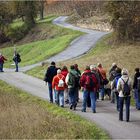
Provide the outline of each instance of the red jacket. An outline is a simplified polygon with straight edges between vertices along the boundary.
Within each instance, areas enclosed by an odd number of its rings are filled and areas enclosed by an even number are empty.
[[[61,74],[56,74],[58,75],[54,76],[52,83],[52,88],[58,90],[64,90],[65,88],[65,84],[64,87],[58,87],[59,80],[62,79],[65,83],[65,77]]]
[[[65,79],[68,73],[68,71],[66,70],[62,70],[61,73],[63,75],[64,75]]]
[[[95,91],[93,92],[97,91],[98,87],[98,81],[95,75],[93,73],[92,74],[90,70],[85,70],[80,79],[80,83],[81,87],[83,87],[88,90],[91,91]],[[94,84],[95,85],[91,88],[90,89],[86,87],[86,75],[87,77],[86,73],[87,74],[90,73]]]
[[[61,73],[66,79],[67,73],[68,75],[68,70],[62,70]],[[65,84],[65,88],[68,88],[67,84]]]
[[[0,63],[4,63],[5,59],[7,62],[7,59],[3,56],[1,54],[0,59]]]

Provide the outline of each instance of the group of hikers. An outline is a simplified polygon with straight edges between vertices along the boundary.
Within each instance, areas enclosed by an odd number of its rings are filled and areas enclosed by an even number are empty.
[[[65,104],[69,104],[69,108],[75,110],[76,110],[77,104],[79,101],[79,90],[83,91],[82,112],[86,112],[86,106],[91,107],[92,112],[96,114],[96,101],[99,99],[104,100],[106,94],[108,95],[110,100],[111,100],[111,104],[116,102],[116,108],[118,112],[119,110],[119,120],[123,122],[123,107],[125,102],[126,108],[126,121],[129,122],[130,112],[130,101],[132,94],[132,90],[134,90],[134,95],[137,109],[140,110],[140,73],[139,68],[135,69],[134,81],[132,84],[132,80],[129,76],[128,70],[124,68],[122,69],[118,67],[116,63],[113,63],[109,72],[109,78],[107,78],[105,69],[103,68],[101,63],[98,63],[97,66],[95,65],[86,66],[86,67],[83,73],[81,73],[79,69],[77,64],[72,65],[70,66],[70,70],[68,70],[67,66],[63,66],[62,68],[57,68],[55,62],[51,62],[51,65],[48,67],[44,77],[44,81],[49,84],[48,85],[49,93],[49,98],[51,103],[56,103],[59,107],[64,107]],[[110,88],[107,86],[110,85]]]
[[[15,73],[16,72],[20,71],[18,69],[18,63],[22,62],[21,61],[21,59],[19,53],[16,51],[14,51],[14,53],[13,60],[16,67]],[[0,55],[0,72],[4,72],[3,67],[5,61],[7,61],[7,60],[2,54],[1,52]]]

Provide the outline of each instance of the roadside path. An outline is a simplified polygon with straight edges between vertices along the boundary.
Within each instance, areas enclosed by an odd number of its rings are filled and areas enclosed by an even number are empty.
[[[97,113],[93,114],[89,108],[86,113],[81,112],[81,106],[82,94],[80,94],[80,103],[79,103],[76,111],[72,111],[74,112],[89,120],[90,120],[98,125],[106,131],[108,132],[112,139],[139,139],[140,137],[140,112],[138,111],[133,107],[131,107],[131,109],[130,122],[128,123],[124,121],[122,122],[118,121],[118,113],[115,108],[114,104],[109,103],[109,101],[103,101],[97,102]],[[39,63],[34,65],[25,67],[20,69],[21,72],[16,73],[11,70],[7,69],[6,68],[4,73],[0,73],[0,79],[8,83],[9,84],[19,88],[35,96],[37,96],[45,100],[48,100],[48,89],[44,82],[41,80],[25,74],[21,71],[25,71],[30,69],[41,64],[42,63]],[[97,36],[99,37],[98,38],[94,40],[95,39],[90,39],[92,40],[86,43],[85,41],[85,45],[89,44],[94,45],[99,38],[106,33],[102,32],[104,33],[99,32],[91,30],[78,28],[64,22],[64,21],[66,17],[58,17],[54,22],[55,24],[63,26],[69,28],[69,27],[73,27],[73,29],[80,29],[88,34],[94,38]],[[58,60],[59,60],[60,57],[60,61],[64,59],[61,58],[69,59],[74,57],[76,57],[75,55],[72,57],[73,56],[68,56],[65,52],[67,50],[63,50],[65,51],[61,53],[47,60],[47,61]],[[73,45],[71,45],[67,48],[71,48],[75,43],[77,43],[79,39],[84,40],[82,35],[81,39],[79,38],[72,43]],[[89,47],[89,48],[82,52],[83,53],[78,54],[79,51],[77,51],[77,56],[82,55],[84,53],[89,50],[92,46]],[[71,55],[76,53],[75,49],[70,50],[73,52]],[[82,46],[85,49],[84,45],[82,45],[84,43],[81,43],[81,49],[83,49]],[[82,41],[79,41],[79,43],[75,45],[78,46],[78,44]],[[100,35],[98,36],[98,32]],[[64,57],[62,54],[64,53]]]

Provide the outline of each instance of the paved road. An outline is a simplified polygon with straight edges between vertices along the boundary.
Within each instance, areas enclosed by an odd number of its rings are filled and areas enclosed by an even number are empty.
[[[136,108],[131,107],[131,113],[130,122],[128,123],[124,121],[122,122],[118,121],[118,113],[115,109],[115,105],[110,103],[108,102],[110,101],[98,101],[97,104],[97,113],[95,114],[91,113],[90,109],[88,109],[86,113],[81,112],[81,102],[80,105],[79,103],[76,111],[74,111],[75,113],[80,115],[87,119],[92,121],[97,124],[108,132],[112,139],[140,139],[140,112],[135,109]],[[48,90],[46,85],[45,87],[45,83],[41,80],[27,75],[21,72],[16,73],[11,70],[5,69],[5,71],[4,73],[0,73],[0,79],[14,86],[26,91],[31,94],[35,96],[37,96],[43,99],[48,100],[48,96],[47,92]],[[72,26],[68,24],[63,22],[66,17],[61,17],[54,21],[55,24],[57,20],[57,24],[62,26],[65,25],[65,27],[72,27],[74,26]],[[21,71],[25,71],[36,66],[41,64],[39,63],[32,66],[24,67],[25,68],[20,68]],[[94,31],[92,30],[81,29],[81,28],[74,27],[74,28],[79,30],[80,29],[86,31],[84,30],[86,30],[88,34],[90,34],[90,30],[92,35],[94,35]],[[96,43],[96,42],[94,39],[92,44],[91,42],[92,45]],[[62,58],[60,54],[58,54],[57,56],[59,59],[59,55],[62,60]],[[82,101],[82,94],[80,94],[80,98]],[[53,60],[53,57],[49,59],[49,61]],[[66,59],[69,59],[66,54]],[[104,35],[105,33],[101,34]],[[97,33],[96,30],[95,33]],[[88,51],[88,50],[89,49],[85,50]]]
[[[53,21],[53,24],[55,24],[59,26],[71,29],[80,31],[86,33],[86,34],[81,36],[77,38],[71,42],[68,48],[67,48],[62,52],[44,61],[31,65],[20,68],[20,71],[24,72],[37,66],[40,66],[42,62],[49,62],[53,61],[58,62],[66,60],[80,56],[84,54],[88,51],[93,47],[94,47],[94,46],[98,39],[99,39],[106,34],[108,33],[106,32],[95,31],[93,30],[85,29],[73,26],[70,24],[66,23],[67,16],[61,16],[57,18]],[[12,71],[14,70],[4,69],[7,71]]]

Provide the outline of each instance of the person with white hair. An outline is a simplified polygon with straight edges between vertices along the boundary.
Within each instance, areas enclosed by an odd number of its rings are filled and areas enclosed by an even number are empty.
[[[2,54],[1,52],[0,55],[0,72],[4,72],[3,69],[4,61],[8,61],[7,60]]]
[[[59,69],[57,70],[57,74],[58,75],[54,76],[52,83],[52,88],[55,89],[56,95],[56,104],[62,107],[64,107],[64,94],[65,84],[64,80],[65,82],[65,77],[61,74],[61,70]]]
[[[118,80],[117,89],[119,93],[119,104],[120,102],[119,107],[120,107],[119,116],[119,120],[122,121],[123,121],[123,108],[124,102],[125,100],[126,110],[126,121],[129,122],[130,116],[130,103],[131,95],[132,85],[132,81],[130,77],[129,78],[128,70],[124,68],[123,68],[121,72],[122,75],[120,79]]]

